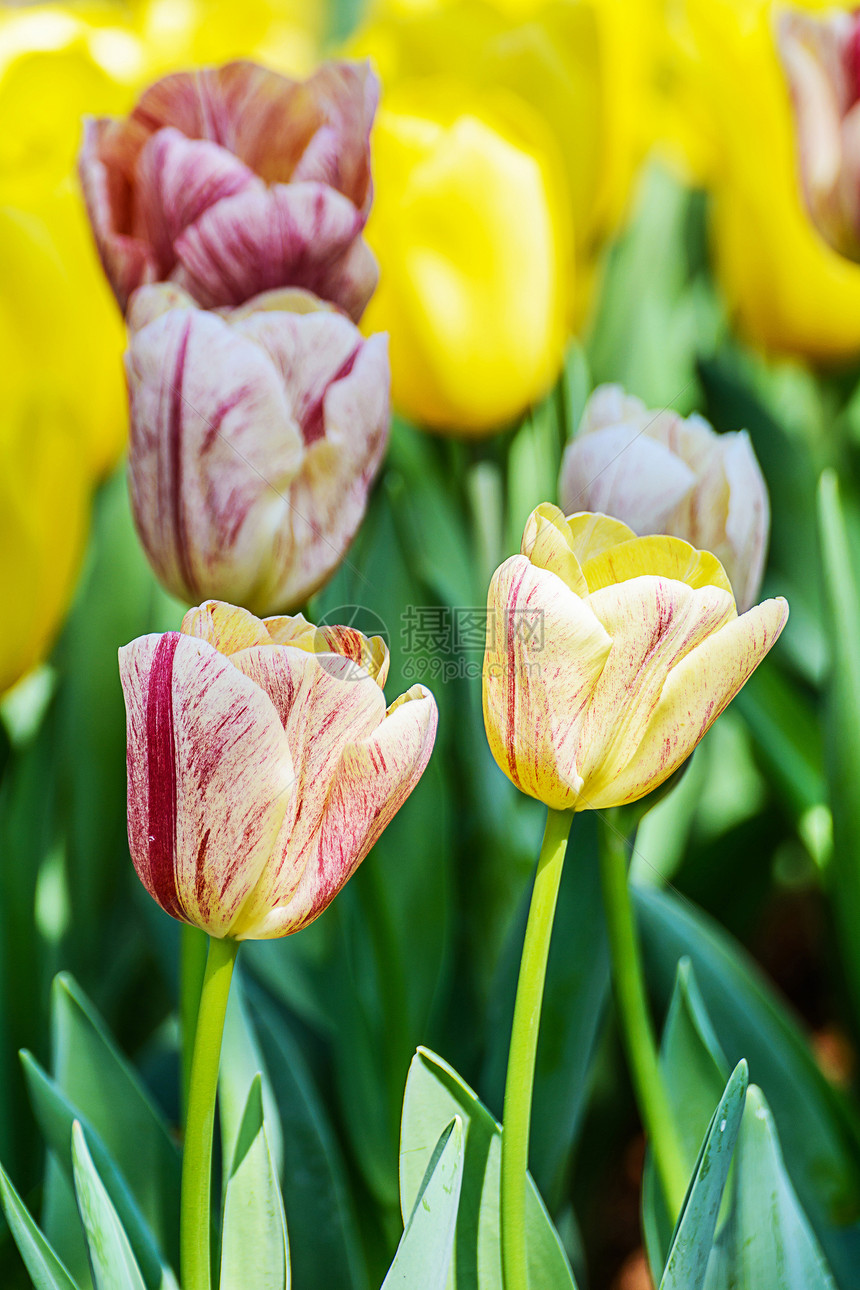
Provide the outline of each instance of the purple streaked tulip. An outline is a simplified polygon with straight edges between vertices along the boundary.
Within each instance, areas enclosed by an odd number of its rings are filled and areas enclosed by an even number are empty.
[[[140,288],[129,312],[130,346],[126,361],[130,403],[129,481],[133,514],[140,537],[156,575],[172,593],[192,604],[205,596],[240,603],[259,613],[280,612],[302,606],[339,566],[364,514],[369,489],[381,462],[389,428],[389,374],[386,336],[362,337],[350,320],[305,292],[273,292],[223,314],[198,309],[172,285]]]
[[[204,308],[237,306],[266,290],[300,287],[332,302],[357,321],[377,283],[376,263],[361,236],[371,202],[369,134],[378,98],[378,83],[367,63],[325,62],[306,82],[295,81],[247,61],[168,76],[149,87],[127,119],[101,118],[87,120],[79,165],[88,211],[103,264],[123,311],[136,287],[166,280],[180,285]]]
[[[389,659],[385,642],[342,627],[316,628],[302,617],[260,619],[233,605],[210,601],[187,613],[180,632],[140,637],[118,652],[127,713],[128,833],[132,860],[144,886],[167,913],[218,938],[269,939],[297,932],[321,914],[366,855],[416,785],[431,755],[438,715],[433,695],[417,684],[387,707],[383,690]]]
[[[765,481],[746,431],[717,434],[706,420],[696,414],[685,419],[669,409],[650,411],[640,399],[626,395],[619,385],[598,386],[586,405],[577,436],[565,449],[559,484],[560,503],[566,513],[587,510],[606,514],[624,522],[639,536],[665,534],[681,538],[700,550],[712,552],[720,560],[730,580],[741,614],[756,602],[761,583],[769,530],[769,502]]]
[[[852,260],[860,260],[860,52],[860,13],[835,9],[819,16],[791,9],[780,16],[778,30],[780,55],[788,79],[795,118],[800,177],[809,213],[818,231],[834,249]]]

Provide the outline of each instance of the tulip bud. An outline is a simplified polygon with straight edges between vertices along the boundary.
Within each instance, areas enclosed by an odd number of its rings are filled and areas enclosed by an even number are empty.
[[[755,602],[761,584],[769,527],[769,502],[765,483],[746,431],[716,434],[707,421],[695,415],[685,419],[670,410],[651,411],[637,398],[625,395],[620,386],[599,386],[587,403],[577,437],[565,448],[559,485],[560,501],[566,513],[584,508],[618,518],[639,535],[666,533],[683,539],[696,548],[711,551],[723,564],[742,612]]]
[[[834,10],[821,17],[793,11],[782,14],[778,26],[780,54],[790,87],[795,119],[798,156],[801,179],[809,213],[820,233],[835,249],[852,260],[860,260],[860,79],[858,75],[857,54],[860,23],[859,13]]]
[[[305,82],[297,82],[246,61],[169,76],[151,86],[128,118],[88,120],[80,160],[80,172],[92,225],[105,269],[123,310],[139,285],[169,280],[184,288],[202,307],[236,306],[269,289],[298,286],[334,303],[357,320],[375,287],[376,265],[361,235],[370,205],[369,133],[378,96],[378,83],[367,65],[327,63]]]
[[[661,785],[684,761],[778,638],[789,612],[784,599],[769,600],[738,617],[729,582],[717,558],[671,536],[637,538],[627,526],[601,514],[579,513],[566,520],[560,509],[545,503],[534,511],[525,528],[521,554],[508,559],[494,574],[489,591],[487,643],[483,671],[484,718],[490,747],[499,766],[520,789],[555,809],[602,809],[634,802]]]
[[[181,632],[141,637],[120,650],[120,669],[127,710],[128,827],[131,856],[145,888],[168,913],[217,937],[266,939],[292,934],[318,917],[350,877],[418,782],[432,751],[438,714],[433,696],[417,684],[386,708],[383,688],[389,655],[380,637],[369,640],[351,628],[315,628],[302,617],[261,620],[231,605],[210,601],[185,615]]]
[[[130,312],[131,337],[127,363],[131,419],[129,474],[132,508],[139,535],[157,576],[172,593],[192,604],[202,596],[224,597],[262,612],[281,611],[304,603],[339,566],[364,514],[368,492],[385,450],[389,420],[386,337],[364,339],[349,320],[306,293],[271,293],[223,316],[196,308],[187,301],[179,308],[176,287],[158,286],[139,290]]]

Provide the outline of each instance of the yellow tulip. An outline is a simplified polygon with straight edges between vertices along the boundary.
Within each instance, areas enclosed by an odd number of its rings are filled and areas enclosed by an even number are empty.
[[[818,234],[806,211],[798,175],[789,89],[779,60],[774,26],[777,6],[769,0],[686,0],[685,96],[679,108],[705,124],[709,133],[706,181],[713,194],[712,233],[718,273],[726,298],[742,332],[754,343],[767,350],[827,361],[850,359],[860,353],[860,268],[843,260]],[[804,8],[822,8],[821,3],[806,3]]]
[[[564,208],[555,201],[547,167],[515,134],[477,104],[466,105],[453,85],[438,109],[392,94],[389,108],[380,113],[373,139],[374,204],[366,236],[380,263],[380,284],[365,315],[366,331],[389,331],[393,401],[410,419],[449,432],[480,435],[511,419],[546,391],[560,367],[563,349],[569,273],[565,251]]]
[[[671,536],[637,538],[626,525],[600,514],[578,513],[566,519],[558,508],[545,503],[535,510],[526,525],[521,552],[499,567],[490,584],[483,692],[485,726],[497,764],[520,789],[557,810],[603,809],[636,801],[667,780],[684,761],[776,641],[787,619],[788,606],[782,598],[767,601],[739,617],[728,579],[717,558]]]
[[[598,252],[624,211],[640,149],[646,5],[619,0],[466,0],[413,6],[388,0],[350,43],[350,55],[371,57],[380,74],[385,92],[374,139],[375,205],[367,235],[380,263],[380,288],[368,314],[367,327],[391,332],[392,389],[395,405],[412,419],[445,432],[478,435],[514,418],[545,393],[559,369],[566,332],[584,319]]]

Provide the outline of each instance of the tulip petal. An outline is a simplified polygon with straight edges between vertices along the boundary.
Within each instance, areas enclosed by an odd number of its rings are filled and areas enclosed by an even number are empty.
[[[213,206],[179,236],[174,247],[178,265],[170,275],[204,307],[237,306],[258,293],[287,286],[304,288],[336,304],[357,321],[376,286],[377,270],[373,256],[361,237],[365,217],[340,193],[319,183],[304,182],[262,189],[250,188]]]
[[[585,602],[614,642],[599,677],[585,701],[588,705],[581,723],[580,773],[584,781],[582,808],[605,804],[605,796],[612,795],[614,783],[627,769],[643,741],[642,736],[658,704],[669,672],[707,639],[737,617],[732,592],[709,584],[696,590],[685,583],[662,577],[640,576],[621,584],[607,586],[591,594]]]
[[[580,562],[583,563],[622,543],[634,538],[635,534],[627,525],[614,517],[598,513],[578,512],[566,517],[566,522],[570,530],[573,548]]]
[[[623,516],[635,533],[645,535],[663,531],[668,516],[695,484],[695,474],[678,456],[631,424],[621,424],[597,430],[587,435],[578,437],[567,446],[563,458],[559,488],[560,499],[566,511],[585,508],[614,516]]]
[[[196,310],[173,309],[132,335],[127,364],[131,410],[130,488],[136,525],[157,575],[174,592],[192,602],[203,592],[217,591],[223,600],[253,604],[256,586],[269,572],[273,550],[290,506],[288,491],[303,458],[302,442],[279,375],[266,352],[216,316]]]
[[[535,566],[553,572],[562,579],[573,592],[580,596],[587,595],[588,587],[579,562],[573,550],[573,536],[562,511],[552,504],[545,503],[538,506],[529,517],[523,535],[521,551]]]
[[[295,792],[295,778],[288,740],[271,699],[208,644],[177,632],[140,638],[119,651],[121,678],[126,702],[128,726],[129,847],[137,872],[150,894],[174,917],[196,924],[217,937],[229,934],[233,919],[262,873]]]
[[[770,513],[768,492],[746,431],[721,436],[725,446],[723,462],[729,493],[729,506],[725,529],[733,558],[727,570],[735,583],[734,590],[740,613],[750,608],[761,585],[770,523]]]
[[[268,645],[273,642],[265,623],[243,608],[224,602],[210,600],[190,610],[184,616],[181,627],[182,633],[208,642],[221,654],[227,657],[239,651],[257,645]]]
[[[639,750],[633,753],[621,773],[603,781],[590,792],[588,805],[599,808],[638,800],[680,767],[778,639],[788,617],[788,605],[782,597],[766,601],[711,634],[668,672],[658,703],[641,734]]]
[[[281,936],[298,930],[320,915],[355,870],[413,790],[425,768],[433,748],[438,714],[432,694],[416,685],[389,707],[384,719],[368,737],[346,744],[335,768],[318,828],[308,842],[299,885],[285,901],[267,905],[263,920],[242,929],[240,935],[262,938]],[[280,894],[277,888],[271,890],[271,900],[277,899]]]
[[[314,625],[299,614],[291,617],[270,617],[265,620],[265,625],[273,642],[280,645],[292,645],[311,652],[335,654],[348,659],[356,664],[381,686],[385,684],[389,667],[389,650],[384,640],[381,636],[368,637],[354,628],[336,625]]]
[[[708,551],[700,551],[681,539],[662,535],[635,538],[608,549],[583,563],[582,570],[590,593],[646,575],[676,580],[694,588],[713,586],[733,595],[731,584],[719,560]]]
[[[263,190],[263,183],[247,166],[225,149],[207,140],[188,139],[175,128],[167,127],[154,134],[143,147],[137,162],[134,192],[134,233],[153,248],[160,278],[166,278],[175,265],[174,243],[181,232],[217,202],[251,188]]]
[[[107,164],[102,155],[105,140],[114,125],[111,121],[85,118],[83,141],[79,161],[79,176],[100,259],[120,305],[124,310],[132,292],[139,286],[157,280],[158,272],[155,256],[147,243],[131,234],[132,189],[127,177],[120,169]]]
[[[483,691],[485,723],[491,750],[502,771],[522,790],[555,808],[564,809],[574,806],[583,783],[579,766],[581,723],[611,649],[612,639],[590,608],[590,600],[580,600],[556,574],[534,567],[524,555],[508,559],[493,576],[488,599],[489,617]]]

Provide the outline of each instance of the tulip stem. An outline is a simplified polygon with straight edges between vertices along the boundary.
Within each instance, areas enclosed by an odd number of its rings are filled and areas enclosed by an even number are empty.
[[[194,1041],[208,950],[208,938],[203,930],[188,924],[182,924],[180,928],[179,993],[181,1048],[181,1108],[183,1125],[187,1114]]]
[[[505,1089],[501,1160],[501,1236],[504,1290],[528,1290],[528,1270],[526,1240],[526,1217],[528,1150],[535,1065],[546,969],[556,904],[571,822],[571,813],[549,809],[530,905],[521,961],[512,1028]]]
[[[238,947],[236,940],[210,938],[196,1027],[192,1059],[182,1169],[180,1242],[182,1290],[211,1290],[211,1176],[213,1127],[223,1030],[232,974]]]
[[[642,962],[628,880],[628,840],[619,824],[620,817],[617,811],[610,811],[600,818],[600,843],[603,892],[618,1021],[642,1121],[653,1152],[657,1173],[672,1221],[677,1220],[686,1195],[688,1176],[679,1135],[660,1067],[655,1034],[648,1008]]]

